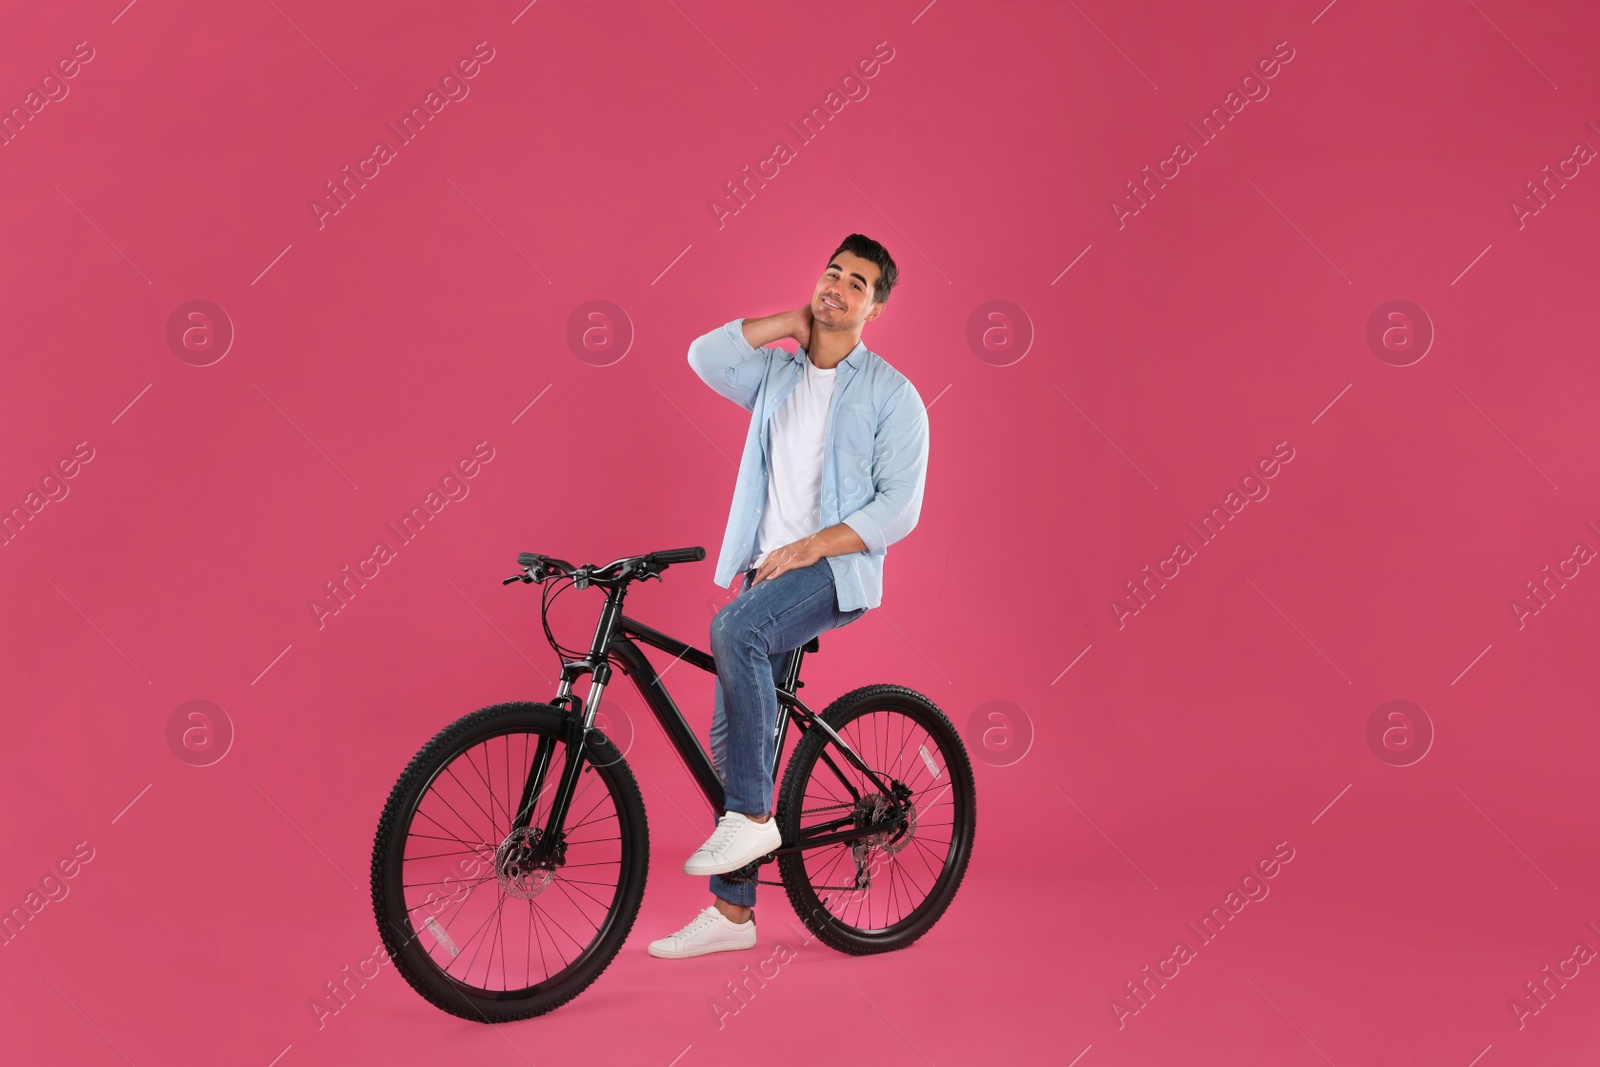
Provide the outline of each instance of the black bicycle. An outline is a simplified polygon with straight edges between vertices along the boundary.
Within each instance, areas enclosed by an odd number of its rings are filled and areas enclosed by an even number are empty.
[[[482,708],[445,727],[409,762],[388,799],[378,826],[371,869],[374,910],[381,935],[397,969],[424,998],[447,1012],[479,1022],[506,1022],[543,1014],[571,1000],[599,976],[622,947],[643,900],[649,853],[646,813],[636,780],[615,744],[593,723],[614,662],[629,676],[719,817],[725,792],[713,764],[636,641],[707,672],[716,672],[712,656],[622,614],[629,584],[660,576],[672,564],[704,560],[703,547],[625,557],[599,568],[526,552],[518,556],[520,571],[502,582],[546,583],[540,610],[546,637],[562,661],[558,692],[548,703],[514,702]],[[860,956],[906,947],[927,931],[949,906],[966,871],[975,832],[975,790],[970,760],[955,728],[932,700],[903,686],[878,684],[852,690],[816,714],[797,696],[802,658],[819,647],[816,638],[792,652],[776,690],[780,708],[773,739],[775,768],[791,722],[798,732],[774,809],[783,844],[775,852],[725,877],[782,885],[799,916],[822,943]],[[563,648],[550,631],[549,608],[559,591],[592,586],[608,591],[589,652]],[[782,882],[758,879],[759,867],[776,859]],[[583,674],[592,676],[586,699],[572,691]]]

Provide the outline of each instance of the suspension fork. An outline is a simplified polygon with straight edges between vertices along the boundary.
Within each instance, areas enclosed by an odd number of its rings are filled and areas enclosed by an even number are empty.
[[[551,796],[551,808],[541,835],[530,858],[531,865],[543,864],[554,853],[584,766],[586,743],[601,694],[611,674],[609,664],[602,661],[593,668],[594,679],[586,702],[575,693],[563,693],[551,702],[568,704],[568,714],[564,717],[565,732],[561,739],[566,751],[558,782]],[[531,822],[536,801],[543,789],[552,763],[557,738],[544,734],[539,741],[513,825],[514,829],[526,828]]]
[[[555,739],[549,735],[541,735],[535,753],[519,804],[511,826],[513,830],[525,829],[531,820],[535,800],[542,788],[555,746]]]
[[[566,753],[558,784],[552,797],[551,808],[544,830],[534,848],[529,862],[535,867],[547,863],[561,843],[561,834],[583,767],[585,744],[611,673],[607,649],[622,607],[622,591],[613,590],[598,622],[590,655],[583,660],[564,664],[558,694],[550,703],[555,706],[567,705],[564,740]],[[555,737],[542,734],[513,824],[513,830],[530,825],[533,810],[552,762]],[[586,701],[571,690],[576,678],[586,671],[592,675]]]
[[[548,734],[541,734],[535,752],[511,826],[512,830],[524,829],[530,824],[536,800],[543,788],[556,744],[556,738]],[[581,714],[583,709],[582,699],[572,692],[572,683],[579,673],[577,669],[564,664],[557,694],[549,703],[554,707],[568,706],[571,714]]]

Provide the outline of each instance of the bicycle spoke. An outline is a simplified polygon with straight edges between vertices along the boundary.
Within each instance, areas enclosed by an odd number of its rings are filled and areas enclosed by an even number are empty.
[[[548,975],[550,971],[544,948],[544,936],[536,921],[536,909],[532,901],[528,901],[528,923],[536,938],[539,950],[541,967],[544,973]]]
[[[453,843],[466,843],[466,840],[459,837],[443,837],[436,835],[432,835],[424,834],[413,831],[407,835],[409,840],[419,839],[428,840],[435,840]],[[487,848],[487,842],[478,842],[484,844]],[[424,814],[420,812],[417,814]]]
[[[445,970],[447,974],[459,959],[462,952],[477,939],[479,933],[483,931],[492,920],[503,900],[503,894],[500,894],[501,901],[496,903],[496,910],[492,911],[475,927],[465,943],[458,945],[458,951],[451,963]],[[478,949],[475,949],[465,968],[466,972],[470,973],[472,963],[476,960]]]
[[[588,919],[587,915],[582,911],[579,902],[575,900],[567,889],[568,881],[558,878],[551,883],[562,891],[574,905],[579,905],[579,915],[594,926],[597,933],[601,925]],[[602,903],[586,891],[579,888],[580,893],[601,907],[603,911],[608,910],[609,906]]]
[[[500,950],[501,961],[502,987],[509,988],[509,979],[507,974],[506,953],[504,937],[504,927],[505,909],[503,905],[497,909],[496,934],[497,940]],[[492,955],[491,957],[491,970],[492,968]]]
[[[456,809],[442,794],[436,794],[430,793],[430,795],[436,795],[441,803],[447,808],[468,828],[469,832],[474,830],[472,823],[463,816]],[[444,829],[443,825],[438,820],[428,816],[434,823]],[[419,805],[419,814],[425,814],[420,811]],[[476,834],[473,836],[482,836]]]
[[[849,846],[839,845],[833,847],[834,859],[824,871],[820,871],[816,880],[825,883],[829,878],[834,877],[832,873],[842,859],[850,854]]]
[[[443,857],[457,855],[481,855],[481,853],[477,848],[430,854],[421,856],[409,856],[404,857],[404,862],[419,862],[425,860],[442,858]]]
[[[479,881],[468,888],[466,893],[456,905],[454,911],[446,918],[445,922],[438,924],[443,928],[447,927],[452,924],[465,908],[476,891],[485,882]],[[426,901],[424,904],[409,910],[414,911],[426,906]],[[486,879],[485,881],[494,880],[492,879]],[[445,900],[451,899],[446,896]]]
[[[577,823],[568,826],[564,829],[569,833],[588,824],[588,816],[598,808],[605,800],[609,799],[609,793],[602,788],[602,792],[601,796],[584,814]],[[601,816],[602,819],[607,816]]]
[[[492,959],[492,944],[489,931],[495,919],[499,915],[504,903],[504,893],[498,895],[495,907],[485,918],[475,930],[468,944],[476,940],[479,934],[483,934],[483,939],[479,941],[464,971],[464,975],[470,975],[479,953],[487,943],[491,946],[490,950]],[[465,944],[460,949],[465,952]]]
[[[464,793],[468,793],[468,797],[472,802],[485,817],[490,819],[491,830],[494,831],[494,836],[500,836],[497,825],[494,819],[476,798],[469,793],[464,785],[463,787],[455,773],[453,766],[446,766],[446,772],[456,783]],[[468,761],[471,764],[470,755]],[[449,806],[447,801],[444,802]],[[456,810],[452,807],[452,811]]]
[[[539,911],[542,918],[566,936],[568,940],[581,949],[585,944],[580,942],[564,929],[565,928],[545,911],[542,907]]]
[[[498,820],[494,811],[494,792],[493,787],[485,773],[478,768],[477,761],[473,757],[475,750],[469,750],[463,757],[480,782],[482,782],[488,794],[491,810],[485,812],[480,803],[479,808],[491,821],[491,829],[496,837],[501,836]],[[447,768],[447,773],[455,777],[453,769]],[[485,754],[485,766],[487,766],[487,754]],[[467,791],[463,785],[463,792]]]
[[[449,833],[449,829],[427,812],[423,811],[419,808],[416,815],[426,819],[439,829]],[[450,837],[438,837],[434,835],[429,835],[432,839],[452,841],[465,843],[469,839],[460,837],[459,835]],[[422,836],[411,832],[407,838]]]
[[[561,968],[565,968],[568,964],[566,956],[554,935],[549,929],[552,924],[549,917],[542,908],[533,907],[531,911],[542,932],[544,937],[548,939],[551,951],[555,953],[561,964]]]
[[[501,948],[502,970],[502,984],[504,984],[504,964],[503,935],[504,900],[495,911],[494,934],[485,939],[489,945],[489,954],[485,969],[486,985],[488,978],[492,975],[496,944]]]
[[[899,905],[900,895],[896,890],[901,888],[898,884],[899,864],[890,864],[890,882],[888,895],[891,905]],[[894,919],[885,925],[892,925],[902,913],[897,908]]]
[[[563,870],[569,870],[578,867],[608,865],[616,865],[622,861],[618,860],[592,861],[585,863],[569,863],[563,865]],[[606,883],[610,885],[615,883]]]
[[[403,883],[403,888],[415,888],[433,885],[445,885],[450,884],[450,879],[445,879],[440,881],[413,883]],[[494,881],[495,877],[491,874],[489,876],[472,883],[471,887],[483,884],[490,881]]]

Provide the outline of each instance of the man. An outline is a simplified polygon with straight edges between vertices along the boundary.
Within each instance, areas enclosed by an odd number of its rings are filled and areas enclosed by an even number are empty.
[[[831,256],[806,307],[761,318],[735,320],[691,343],[688,363],[708,386],[753,413],[714,581],[725,588],[742,575],[741,592],[717,613],[711,625],[711,650],[718,669],[710,750],[727,798],[715,831],[683,866],[688,875],[709,875],[714,901],[677,933],[649,943],[649,954],[669,959],[755,946],[755,883],[723,878],[781,846],[781,834],[770,809],[777,705],[775,686],[789,653],[821,633],[848,624],[881,603],[883,563],[888,546],[910,533],[919,518],[929,450],[926,408],[912,383],[859,340],[864,325],[878,318],[897,279],[897,267],[880,243],[852,233]],[[773,344],[786,336],[797,340],[796,355]]]

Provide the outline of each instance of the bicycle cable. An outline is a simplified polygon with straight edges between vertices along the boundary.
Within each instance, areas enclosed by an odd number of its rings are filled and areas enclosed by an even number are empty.
[[[559,584],[562,579],[558,579],[545,587],[542,598],[541,611],[541,622],[549,645],[557,653],[558,657],[569,657],[579,660],[588,654],[583,650],[567,649],[558,642],[551,629],[548,620],[549,609],[561,592],[575,585],[575,580],[563,575],[566,585]]]

